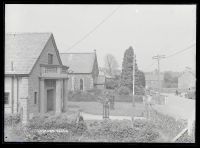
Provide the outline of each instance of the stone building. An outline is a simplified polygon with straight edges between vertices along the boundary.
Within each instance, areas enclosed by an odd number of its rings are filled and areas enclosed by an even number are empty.
[[[183,72],[178,78],[178,88],[181,90],[185,90],[194,89],[196,85],[196,78],[195,74],[191,69],[186,67],[185,71],[183,71]]]
[[[51,111],[59,114],[66,108],[67,94],[67,88],[68,78],[67,71],[68,67],[63,66],[59,55],[54,38],[52,33],[22,33],[18,34],[5,34],[5,73],[4,106],[6,114],[11,114],[20,113],[21,117],[23,123],[25,123],[35,115],[39,113],[45,113]]]
[[[64,65],[69,67],[69,90],[74,91],[79,90],[83,91],[91,89],[96,88],[97,81],[98,79],[99,71],[96,53],[96,51],[89,53],[60,53],[60,55],[62,62]]]

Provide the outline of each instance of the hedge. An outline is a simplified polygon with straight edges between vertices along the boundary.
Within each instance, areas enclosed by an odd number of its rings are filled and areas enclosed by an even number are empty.
[[[8,126],[12,126],[13,124],[13,126],[19,123],[20,123],[21,119],[20,121],[20,114],[5,114],[4,121],[4,125]]]
[[[69,141],[72,142],[83,141],[110,142],[154,142],[159,136],[159,134],[154,130],[155,126],[152,124],[145,121],[135,121],[132,125],[132,122],[128,120],[118,121],[107,120],[97,121],[86,121],[81,124],[77,124],[73,121],[68,123],[66,117],[63,123],[60,122],[61,117],[57,116],[55,117],[51,117],[53,118],[47,117],[35,118],[35,119],[31,121],[31,125],[34,125],[34,128],[29,124],[28,129],[30,129],[25,131],[27,136],[26,136],[28,141],[60,141],[65,142]],[[48,134],[40,133],[35,132],[33,129],[41,129],[49,129],[64,128],[70,131],[68,132],[70,133],[56,133],[58,132]]]
[[[76,91],[74,92],[69,92],[68,95],[68,100],[71,101],[96,101],[98,96],[99,95],[94,94],[96,93],[86,92]]]

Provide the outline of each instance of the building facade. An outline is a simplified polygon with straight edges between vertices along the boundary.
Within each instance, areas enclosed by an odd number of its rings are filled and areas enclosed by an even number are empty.
[[[184,72],[179,76],[178,81],[178,88],[181,90],[185,90],[194,89],[196,86],[196,79],[194,71],[193,73],[191,69],[187,68],[186,68]]]
[[[5,84],[4,95],[5,113],[8,114],[13,113],[11,114],[19,113],[21,116],[22,122],[25,123],[35,115],[48,112],[60,113],[66,109],[67,98],[68,80],[68,76],[67,71],[68,67],[63,66],[54,39],[53,34],[49,33],[24,33],[20,34],[6,34],[5,39]]]
[[[97,83],[95,85],[97,89],[104,89],[105,87],[106,81],[106,77],[103,71],[102,72],[100,68],[99,70],[99,74],[97,79]]]
[[[60,55],[62,62],[65,66],[69,67],[69,90],[74,91],[80,90],[81,91],[85,91],[91,89],[96,88],[97,81],[98,79],[99,71],[96,53],[96,51],[95,51],[91,53],[60,53]]]

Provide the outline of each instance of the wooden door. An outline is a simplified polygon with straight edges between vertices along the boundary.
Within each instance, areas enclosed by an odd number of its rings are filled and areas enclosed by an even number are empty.
[[[48,89],[47,92],[47,113],[49,111],[53,111],[54,109],[54,89]]]

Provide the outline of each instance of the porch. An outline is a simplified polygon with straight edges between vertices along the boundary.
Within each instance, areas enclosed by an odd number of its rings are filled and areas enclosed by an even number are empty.
[[[68,76],[67,71],[68,67],[60,65],[49,65],[41,64],[40,67],[41,68],[40,73],[40,92],[39,111],[41,113],[54,112],[57,114],[61,113],[62,111],[66,110],[67,97],[68,85]]]

